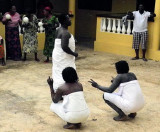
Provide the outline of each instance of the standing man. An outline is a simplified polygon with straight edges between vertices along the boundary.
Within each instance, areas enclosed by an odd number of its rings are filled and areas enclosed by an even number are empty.
[[[153,17],[157,16],[155,14],[144,10],[144,6],[141,4],[139,5],[139,9],[138,11],[134,11],[131,13],[130,11],[128,14],[128,18],[130,18],[134,19],[133,26],[133,44],[132,48],[135,49],[136,57],[132,58],[132,60],[136,60],[139,59],[139,46],[141,42],[141,46],[143,55],[142,57],[143,61],[147,61],[146,57],[145,56],[147,47],[148,33],[148,28],[147,30],[148,24],[148,19],[149,17]]]

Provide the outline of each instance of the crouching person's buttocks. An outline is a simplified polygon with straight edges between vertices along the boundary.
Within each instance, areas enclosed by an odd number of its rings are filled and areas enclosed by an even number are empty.
[[[48,80],[47,80],[51,90],[52,103],[50,107],[50,110],[55,113],[65,121],[68,123],[64,126],[64,128],[69,129],[73,129],[80,128],[81,124],[82,123],[87,120],[88,117],[90,112],[89,111],[88,107],[84,98],[83,89],[82,85],[78,82],[78,77],[76,72],[74,68],[68,67],[63,70],[62,75],[65,82],[62,86],[57,89],[56,93],[54,92],[53,87],[53,80],[49,78]]]
[[[120,61],[115,64],[118,75],[110,81],[112,82],[112,83],[110,87],[104,87],[99,85],[94,81],[92,80],[88,82],[91,82],[92,86],[97,88],[100,90],[104,91],[103,98],[106,103],[119,114],[118,116],[113,118],[116,121],[122,121],[128,119],[127,116],[128,114],[128,117],[133,118],[137,115],[137,112],[143,108],[145,103],[144,99],[140,86],[136,77],[134,73],[129,73],[129,67],[127,62],[125,61]],[[118,92],[113,92],[117,89],[118,87]]]

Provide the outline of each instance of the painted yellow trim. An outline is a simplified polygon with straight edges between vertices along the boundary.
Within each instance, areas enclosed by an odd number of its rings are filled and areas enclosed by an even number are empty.
[[[0,37],[1,35],[4,39],[5,37],[5,27],[0,21]]]
[[[76,16],[75,11],[76,1],[74,0],[69,0],[69,13],[70,11],[73,15],[73,17],[71,19],[72,24],[68,29],[71,34],[75,35],[75,14]]]
[[[160,42],[160,0],[156,0],[155,7],[155,13],[156,15],[154,25],[153,30],[152,34],[153,32],[153,44],[152,42],[153,46],[152,48],[155,50],[159,50]]]

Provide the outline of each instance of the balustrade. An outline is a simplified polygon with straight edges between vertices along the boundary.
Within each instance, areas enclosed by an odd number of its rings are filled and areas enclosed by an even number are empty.
[[[126,34],[131,35],[133,32],[133,20],[127,20],[126,24],[123,23],[121,19],[115,18],[104,18],[103,16],[101,24],[101,31],[104,32],[108,32],[122,34]]]

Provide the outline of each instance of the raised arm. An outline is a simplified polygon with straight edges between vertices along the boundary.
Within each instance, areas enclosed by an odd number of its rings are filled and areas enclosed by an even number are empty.
[[[2,19],[2,23],[5,25],[10,21],[12,20],[10,19],[6,19],[6,17],[7,13],[5,13]]]
[[[115,91],[117,89],[121,82],[121,77],[122,76],[118,75],[117,76],[113,81],[113,83],[109,86],[111,87],[105,87],[100,85],[91,79],[91,81],[89,81],[93,87],[95,87],[104,92],[111,93]]]
[[[134,17],[133,13],[129,11],[127,14],[127,19],[134,19]]]
[[[68,32],[64,31],[62,34],[61,41],[61,46],[64,52],[65,52],[76,57],[78,57],[78,53],[72,51],[69,47],[69,40],[71,36]]]
[[[151,11],[150,16],[151,18],[156,17],[156,14],[152,12]]]
[[[54,92],[53,87],[53,79],[49,77],[47,80],[47,81],[49,85],[51,94],[51,98],[54,103],[58,103],[62,98],[63,91],[61,89],[57,89],[56,93]]]

